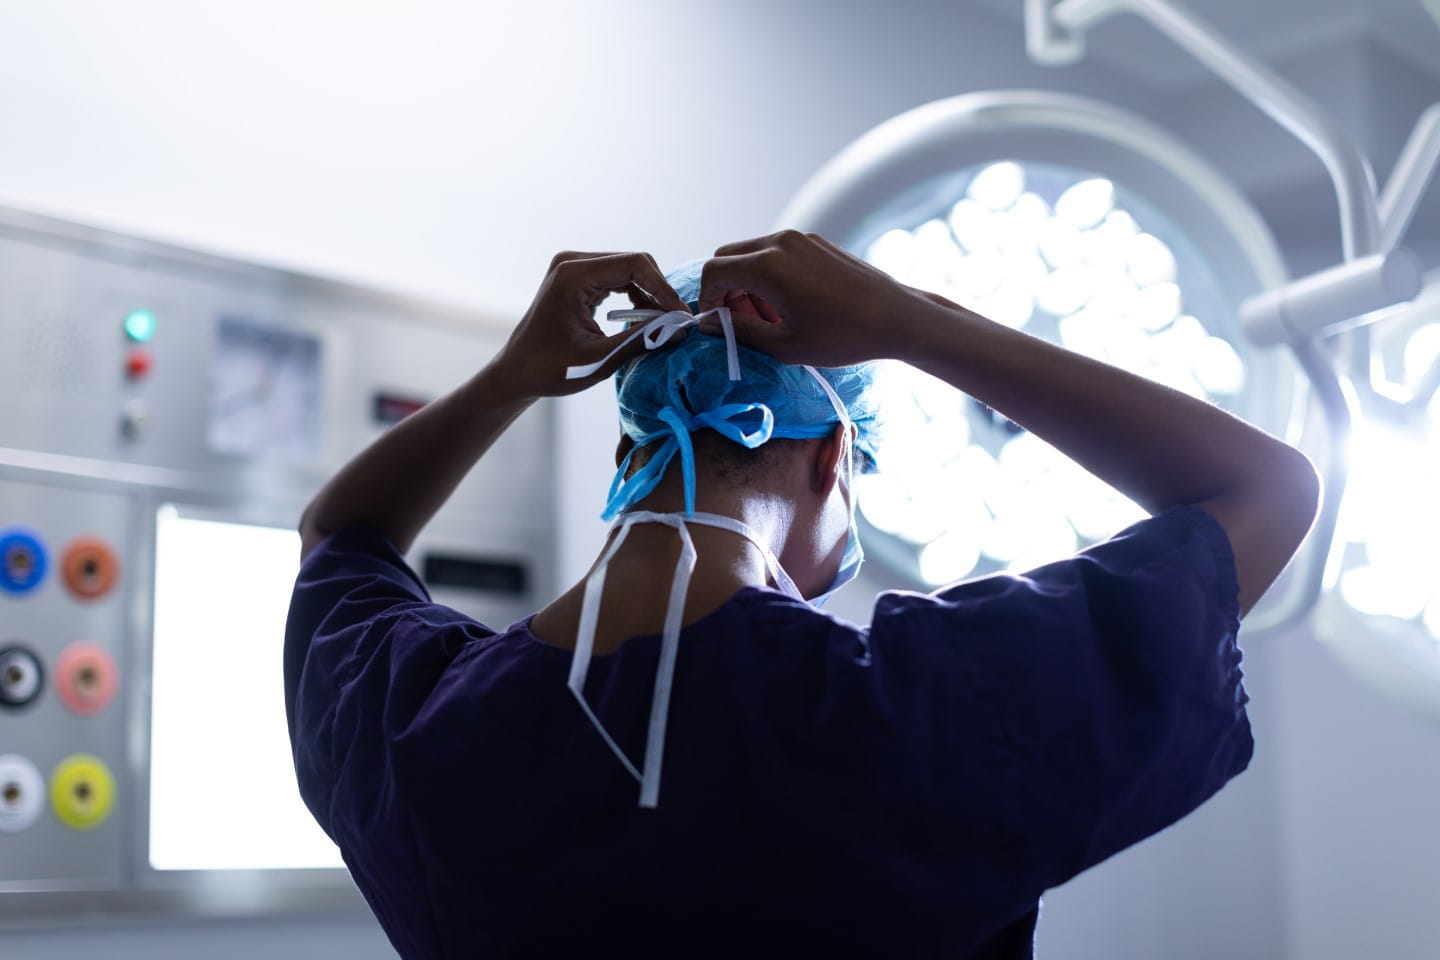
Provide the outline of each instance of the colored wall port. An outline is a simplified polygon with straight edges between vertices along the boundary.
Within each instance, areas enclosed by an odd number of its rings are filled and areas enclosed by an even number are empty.
[[[105,649],[94,644],[76,643],[63,650],[56,663],[56,688],[61,701],[73,712],[84,715],[95,714],[105,709],[112,702],[118,687],[118,673],[113,659]]]
[[[15,709],[26,707],[38,698],[44,687],[44,670],[38,655],[22,645],[12,644],[0,648],[0,707]]]
[[[0,591],[16,594],[26,594],[37,588],[43,580],[47,569],[47,554],[41,539],[31,531],[18,527],[11,527],[0,531]]]
[[[101,539],[90,537],[82,537],[71,542],[62,553],[60,568],[65,585],[74,596],[81,600],[92,601],[101,599],[112,590],[119,576],[119,561],[114,551]]]
[[[52,807],[57,818],[67,827],[82,831],[94,829],[107,819],[113,807],[115,796],[114,780],[107,766],[97,757],[87,754],[78,754],[65,758],[52,775],[50,794]]]
[[[0,833],[17,833],[31,826],[44,809],[45,786],[38,768],[25,757],[14,754],[0,755]]]

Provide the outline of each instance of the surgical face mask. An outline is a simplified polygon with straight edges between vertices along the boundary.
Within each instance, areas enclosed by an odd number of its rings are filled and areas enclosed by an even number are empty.
[[[851,499],[851,519],[845,549],[836,575],[830,586],[820,594],[808,600],[813,606],[823,606],[834,593],[857,577],[864,559],[864,551],[859,539],[853,511],[853,490],[850,495]]]

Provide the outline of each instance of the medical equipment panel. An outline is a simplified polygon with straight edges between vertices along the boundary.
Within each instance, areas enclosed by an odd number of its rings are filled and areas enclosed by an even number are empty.
[[[363,907],[334,848],[303,807],[294,783],[283,704],[281,657],[285,611],[299,560],[296,523],[306,501],[339,466],[381,432],[474,373],[503,341],[503,326],[458,310],[12,210],[0,210],[0,524],[0,926],[65,923],[130,914],[233,914]],[[523,416],[459,489],[408,557],[435,599],[502,627],[530,612],[553,587],[552,430],[547,406]]]

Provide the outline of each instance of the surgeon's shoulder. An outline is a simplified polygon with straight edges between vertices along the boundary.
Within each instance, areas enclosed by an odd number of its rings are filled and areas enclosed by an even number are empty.
[[[1234,557],[1223,529],[1205,511],[1192,507],[1178,507],[1142,520],[1073,555],[1028,570],[999,572],[948,585],[929,593],[906,590],[890,590],[876,596],[871,626],[873,635],[934,630],[939,622],[951,627],[962,625],[972,632],[1077,626],[1100,619],[1122,618],[1137,624],[1146,613],[1167,622],[1206,610],[1232,631],[1238,627]]]

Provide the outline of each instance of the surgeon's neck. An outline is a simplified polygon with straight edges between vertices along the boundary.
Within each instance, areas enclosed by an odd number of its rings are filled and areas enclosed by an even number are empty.
[[[671,587],[681,552],[681,538],[674,528],[660,524],[635,524],[608,565],[595,647],[596,654],[612,653],[628,637],[661,632]],[[688,625],[719,608],[744,587],[772,584],[762,552],[748,539],[731,531],[695,524],[686,525],[698,556],[687,594],[683,622]],[[732,517],[747,525],[779,557],[795,524],[796,504],[776,491],[751,486],[737,487],[714,482],[696,484],[696,511]],[[585,582],[583,578],[533,618],[530,629],[540,640],[564,647],[573,647]],[[678,470],[671,472],[652,493],[631,509],[684,514],[684,497]],[[601,553],[602,557],[616,534],[612,533]]]
[[[796,511],[794,502],[764,488],[697,484],[695,512],[720,515],[743,522],[777,557],[782,554],[794,524]],[[770,579],[763,552],[749,539],[731,531],[698,524],[686,525],[698,555],[693,583],[699,581],[731,586],[730,593],[748,585],[765,585]],[[673,569],[680,550],[680,539],[674,529],[658,524],[635,524],[610,564],[610,576],[621,566],[629,566],[645,574]],[[685,514],[685,500],[679,484],[662,483],[654,492],[636,504],[631,510],[670,514]]]

